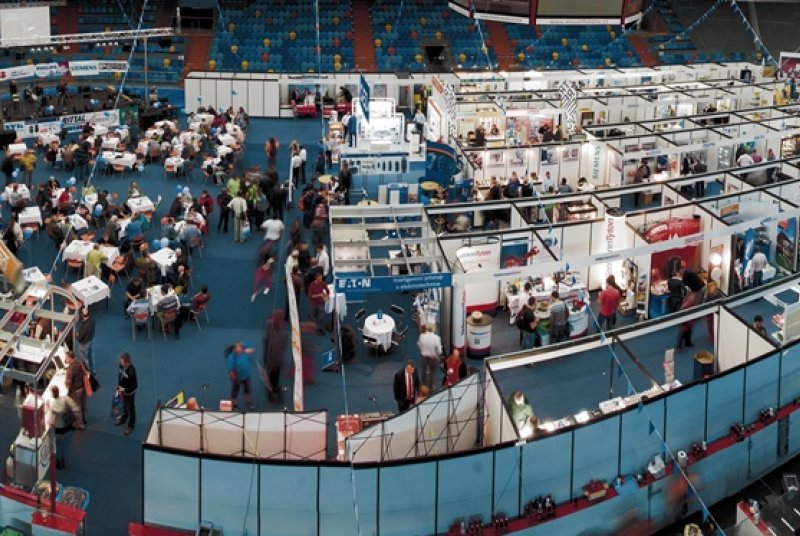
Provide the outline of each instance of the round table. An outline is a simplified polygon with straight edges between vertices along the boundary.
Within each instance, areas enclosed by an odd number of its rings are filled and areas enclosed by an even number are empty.
[[[440,186],[438,182],[432,181],[424,181],[420,183],[420,188],[424,191],[429,194],[437,192]]]
[[[379,343],[385,352],[391,348],[392,336],[395,326],[395,322],[392,317],[384,313],[379,320],[377,313],[366,317],[363,328],[363,335],[374,338]]]
[[[335,179],[332,175],[321,175],[318,179],[319,183],[326,186]]]
[[[362,199],[364,200],[359,201],[358,206],[377,206],[380,204],[376,201],[367,199]]]

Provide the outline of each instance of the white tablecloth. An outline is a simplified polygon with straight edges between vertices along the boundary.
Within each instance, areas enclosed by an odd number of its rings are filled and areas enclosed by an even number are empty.
[[[41,226],[43,224],[41,212],[39,207],[35,206],[31,207],[27,207],[19,213],[19,225],[30,224],[34,223]]]
[[[150,254],[150,258],[157,263],[161,270],[162,276],[166,276],[168,268],[173,265],[176,259],[175,257],[175,253],[170,247],[164,247],[155,252]]]
[[[126,203],[133,213],[141,213],[154,210],[154,206],[151,200],[146,196],[139,197],[128,199],[127,203]]]
[[[111,165],[121,165],[132,169],[135,163],[136,159],[136,155],[133,153],[125,153],[103,152],[102,157]]]
[[[227,146],[219,146],[216,148],[216,152],[217,156],[222,157],[228,154],[234,152],[232,151],[234,150]]]
[[[334,285],[330,284],[328,288],[330,298],[325,303],[325,313],[330,315],[333,311],[335,306],[341,320],[347,315],[346,295],[342,293],[336,293],[335,290]]]
[[[64,250],[62,254],[63,260],[66,261],[71,259],[76,260],[85,261],[88,252],[94,247],[94,243],[81,240],[73,240]],[[118,247],[101,245],[100,249],[107,258],[105,264],[110,267],[112,265],[115,258],[120,255]]]
[[[118,220],[117,223],[119,227],[119,237],[124,239],[127,235],[127,227],[130,222],[131,222],[131,218],[124,218]]]
[[[223,146],[228,146],[233,144],[236,143],[236,140],[232,135],[225,133],[217,136],[218,139]]]
[[[13,143],[8,145],[8,153],[12,155],[17,154],[22,154],[26,152],[27,148],[26,143]]]
[[[67,218],[73,228],[77,231],[84,229],[88,229],[88,223],[83,217],[78,214],[72,214]]]
[[[102,142],[102,148],[105,149],[110,149],[112,150],[116,149],[120,142],[119,138],[104,138]]]
[[[149,142],[145,140],[143,140],[138,143],[137,148],[137,152],[144,155],[148,154]]]
[[[17,194],[21,195],[24,200],[29,200],[31,196],[29,190],[25,184],[17,183]],[[12,190],[11,186],[6,186],[5,188],[6,200],[10,199],[10,197]]]
[[[92,125],[93,132],[95,136],[105,136],[108,132],[108,128],[102,125]]]
[[[165,170],[167,165],[173,165],[175,170],[176,171],[181,169],[184,163],[184,159],[179,157],[169,157],[165,159]]]
[[[59,135],[55,134],[40,133],[37,137],[39,141],[43,144],[47,146],[54,142],[59,142]]]
[[[391,348],[392,334],[395,327],[395,320],[385,312],[381,320],[377,319],[377,314],[372,314],[365,319],[363,330],[363,334],[376,339],[386,352]]]
[[[150,302],[150,311],[151,315],[155,313],[158,303],[165,297],[162,293],[160,284],[147,288],[147,296]],[[180,306],[180,298],[177,301],[179,308]],[[170,293],[174,295],[174,291],[171,290]]]
[[[91,276],[77,281],[71,285],[71,290],[77,295],[81,297],[84,304],[88,306],[92,304],[108,298],[110,294],[108,286],[95,276]]]
[[[214,119],[214,115],[210,114],[207,114],[199,113],[194,115],[194,120],[197,121],[205,123],[212,123]]]
[[[91,211],[93,211],[94,206],[97,202],[99,196],[95,193],[91,194],[85,194],[82,201],[85,206]]]

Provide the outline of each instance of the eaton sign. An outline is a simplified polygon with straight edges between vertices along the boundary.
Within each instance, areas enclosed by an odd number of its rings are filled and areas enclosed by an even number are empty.
[[[452,275],[448,273],[425,273],[396,276],[388,276],[366,277],[361,276],[351,277],[337,277],[335,281],[335,288],[337,293],[344,293],[345,295],[372,292],[412,291],[430,288],[440,288],[452,286]]]

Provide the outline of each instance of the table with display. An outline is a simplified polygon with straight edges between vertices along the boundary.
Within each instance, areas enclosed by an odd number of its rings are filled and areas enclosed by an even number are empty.
[[[75,213],[69,215],[66,219],[71,227],[78,233],[88,229],[89,225],[85,218],[80,215]]]
[[[164,168],[165,172],[170,173],[176,173],[181,170],[184,164],[184,159],[180,157],[167,157],[164,162]]]
[[[107,137],[102,140],[101,148],[107,150],[116,150],[120,143],[120,138],[111,137]]]
[[[28,188],[25,184],[20,183],[16,183],[17,187],[17,193],[21,198],[26,200],[30,200],[31,196],[30,192]],[[8,184],[5,189],[6,200],[9,200],[13,190],[12,186]]]
[[[8,145],[7,153],[10,155],[19,156],[25,153],[28,149],[25,143],[13,143]]]
[[[19,212],[18,219],[18,223],[23,226],[27,224],[35,224],[41,226],[43,223],[41,211],[38,206],[31,206],[26,208]]]
[[[107,301],[110,296],[110,289],[105,283],[93,275],[77,281],[71,284],[70,289],[75,294],[80,297],[82,301],[87,307],[102,300],[106,300],[106,307],[108,307]]]
[[[363,331],[363,335],[375,339],[382,349],[386,352],[391,348],[392,342],[392,335],[396,325],[394,319],[390,316],[386,314],[382,314],[382,318],[379,319],[377,313],[367,316],[364,322]]]
[[[136,161],[136,156],[134,153],[126,152],[122,153],[118,152],[109,152],[102,152],[102,158],[110,165],[120,165],[127,168],[132,169]]]
[[[62,255],[64,262],[68,260],[79,260],[84,263],[88,254],[96,244],[93,242],[81,240],[74,240],[63,250]],[[100,245],[100,250],[106,257],[105,265],[111,267],[115,259],[121,254],[117,247],[104,245]]]
[[[175,263],[176,257],[174,250],[168,247],[164,247],[155,252],[150,254],[150,258],[159,266],[162,276],[166,277],[168,269]]]
[[[146,196],[142,196],[138,197],[134,197],[127,200],[126,204],[131,210],[133,214],[142,213],[152,211],[155,209],[154,205],[150,198]]]
[[[43,285],[47,283],[47,278],[36,265],[22,270],[22,275],[24,281],[30,284],[34,284]]]

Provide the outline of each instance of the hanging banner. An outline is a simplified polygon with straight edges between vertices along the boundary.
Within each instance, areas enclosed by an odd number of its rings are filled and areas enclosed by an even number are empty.
[[[574,82],[565,80],[560,83],[558,87],[561,103],[561,107],[563,111],[566,126],[569,134],[573,134],[577,125],[577,91]]]
[[[69,61],[69,70],[72,75],[77,76],[94,76],[99,74],[99,61]]]
[[[35,64],[35,75],[39,78],[60,78],[69,74],[68,62],[50,62],[52,63]]]
[[[297,300],[292,282],[291,270],[288,263],[285,268],[286,275],[287,297],[289,307],[289,311],[291,335],[291,343],[294,366],[293,410],[299,412],[303,411],[304,402],[303,383],[303,371],[300,327],[299,314],[297,306]]]
[[[3,69],[0,69],[0,80],[11,80],[36,76],[36,65],[22,65]]]
[[[25,139],[37,137],[40,133],[58,133],[61,129],[76,130],[86,124],[100,125],[109,128],[120,125],[120,110],[103,110],[105,111],[89,112],[69,115],[52,118],[29,119],[24,121],[5,122],[5,130],[14,130],[19,138]]]
[[[446,288],[452,286],[452,274],[446,273],[428,273],[391,276],[371,276],[337,277],[335,281],[336,293],[343,293],[351,300],[355,299],[353,294],[368,292],[403,292],[418,291],[431,288]]]
[[[360,75],[359,92],[359,103],[361,107],[364,116],[367,122],[369,122],[369,111],[370,93],[370,89],[366,79],[363,74]]]

